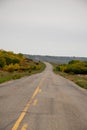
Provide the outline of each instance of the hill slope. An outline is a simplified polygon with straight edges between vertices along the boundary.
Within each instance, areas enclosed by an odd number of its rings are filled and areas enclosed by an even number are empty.
[[[34,55],[27,55],[25,54],[26,57],[37,61],[41,60],[39,61],[44,61],[56,63],[67,63],[72,60],[78,60],[83,61],[87,61],[87,57],[70,57],[56,56],[48,56]]]

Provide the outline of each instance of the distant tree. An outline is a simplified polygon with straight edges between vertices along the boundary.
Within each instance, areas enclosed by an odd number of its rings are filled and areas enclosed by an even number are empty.
[[[0,58],[0,68],[3,68],[6,64],[5,58],[1,57]]]
[[[23,57],[23,54],[21,53],[16,54],[20,57]]]
[[[68,64],[73,64],[80,63],[82,61],[76,60],[72,60],[68,62],[70,63]]]
[[[13,65],[14,64],[20,63],[20,60],[18,58],[14,58],[12,61]]]

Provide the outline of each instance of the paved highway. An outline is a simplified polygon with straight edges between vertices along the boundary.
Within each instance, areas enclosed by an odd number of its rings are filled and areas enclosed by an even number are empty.
[[[0,85],[0,130],[87,130],[87,90],[82,89],[76,85],[72,82],[60,76],[53,73],[52,70],[52,66],[48,63],[46,63],[47,66],[44,72],[27,77],[22,78],[18,80],[7,82]]]

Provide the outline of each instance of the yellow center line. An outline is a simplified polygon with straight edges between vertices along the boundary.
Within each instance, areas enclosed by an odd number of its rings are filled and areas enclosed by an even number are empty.
[[[33,107],[34,106],[37,104],[38,100],[36,98],[33,103]]]
[[[22,128],[20,129],[23,130],[27,130],[28,124],[24,124]]]
[[[34,92],[31,98],[26,105],[23,111],[17,120],[12,128],[12,130],[17,130],[20,124],[25,116],[27,112],[30,107],[30,106],[33,101],[33,100],[38,93],[39,93],[40,89],[39,85],[40,87],[41,85],[45,79],[43,78],[40,82],[38,86]]]
[[[42,91],[42,89],[39,89],[39,93],[43,92]]]
[[[31,99],[34,99],[37,94],[38,93],[40,88],[38,86],[35,92],[34,92]]]

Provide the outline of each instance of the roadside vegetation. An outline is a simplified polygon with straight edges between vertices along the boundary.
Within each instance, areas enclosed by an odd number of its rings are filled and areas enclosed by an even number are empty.
[[[71,60],[73,61],[71,61],[67,64],[52,64],[54,68],[55,69],[53,69],[56,74],[59,74],[64,77],[68,79],[73,81],[81,87],[87,89],[87,61]]]
[[[20,53],[18,54],[16,54],[12,52],[8,52],[4,50],[0,50],[0,83],[13,79],[17,79],[23,77],[23,76],[27,76],[35,73],[42,72],[45,68],[45,64],[39,61],[40,62],[36,62],[32,60],[25,57],[24,56],[24,55]]]

